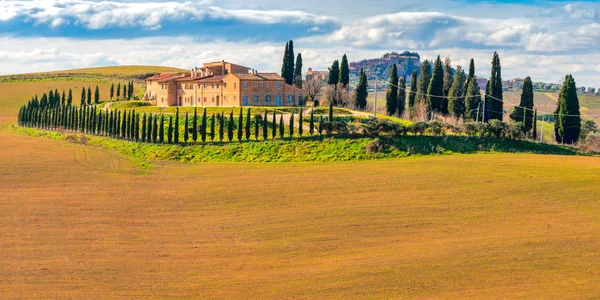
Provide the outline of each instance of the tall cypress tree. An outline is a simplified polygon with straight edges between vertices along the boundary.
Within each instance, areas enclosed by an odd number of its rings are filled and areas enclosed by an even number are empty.
[[[279,135],[282,140],[284,137],[284,129],[283,114],[280,115],[279,128]]]
[[[224,130],[225,125],[224,120],[225,122],[225,118],[224,114],[221,114],[219,120],[219,139],[221,143],[224,137]]]
[[[145,142],[146,140],[147,134],[146,136],[147,126],[146,128],[147,122],[147,117],[145,111],[142,118],[142,142]]]
[[[495,51],[492,62],[491,74],[490,79],[488,83],[489,88],[486,91],[485,104],[486,108],[484,117],[484,121],[487,122],[488,120],[495,119],[502,121],[503,111],[503,94],[502,87],[501,66],[499,56]]]
[[[86,105],[87,101],[86,103],[86,91],[84,87],[82,87],[81,97],[81,101],[80,105],[82,106]]]
[[[114,83],[111,84],[110,93],[110,100],[112,100],[114,96],[115,90]]]
[[[302,89],[303,85],[302,73],[302,69],[303,65],[301,53],[297,53],[296,61],[294,73],[294,84],[297,88]]]
[[[330,85],[337,85],[339,82],[339,76],[340,72],[339,61],[337,60],[335,60],[332,65],[329,69],[328,79],[327,83]]]
[[[92,98],[92,92],[90,87],[88,85],[87,96],[87,103],[88,105],[91,104]]]
[[[483,119],[483,109],[482,105],[481,92],[479,88],[478,84],[476,80],[471,80],[468,85],[465,97],[465,112],[464,119],[470,121],[480,121],[476,118]]]
[[[298,119],[298,133],[301,138],[303,134],[303,110],[304,109],[300,108],[300,111]]]
[[[97,84],[95,91],[94,97],[94,101],[97,105],[99,102],[100,98],[100,94],[98,85]]]
[[[389,80],[389,86],[387,90],[386,97],[386,110],[388,115],[391,116],[396,113],[396,107],[398,95],[398,80],[397,67],[395,63],[394,63],[391,70]]]
[[[290,139],[293,137],[294,133],[294,112],[292,112],[289,125],[289,133]],[[281,128],[280,127],[281,135],[280,133],[282,139],[284,137],[283,122],[283,113],[280,118]]]
[[[444,61],[444,68],[443,66],[444,72],[444,85],[443,83],[444,91],[444,95],[447,96],[449,95],[449,92],[454,80],[454,75],[452,71],[451,61],[449,57],[446,57]]]
[[[188,117],[188,113],[187,111],[185,115],[184,128],[184,142],[187,144],[189,140],[189,126]]]
[[[234,122],[233,111],[231,111],[230,116],[228,122],[228,139],[230,143],[233,139],[234,133]]]
[[[320,122],[318,127],[318,131],[320,136],[322,135],[322,132],[324,120],[323,115],[320,115]]]
[[[340,66],[339,82],[343,88],[347,88],[350,80],[349,73],[349,65],[348,60],[346,54],[344,54],[342,58],[342,60]]]
[[[534,107],[534,98],[533,87],[532,82],[529,76],[524,79],[521,97],[519,106],[515,106],[513,111],[510,115],[510,118],[516,122],[522,122],[526,132],[530,131],[533,127],[534,119],[533,117],[534,113],[533,109]]]
[[[157,115],[154,115],[153,121],[152,140],[153,143],[157,143],[158,127],[158,123],[157,125],[158,120]]]
[[[534,112],[533,124],[532,133],[532,139],[535,141],[537,138],[537,108]]]
[[[127,110],[123,111],[123,115],[121,127],[121,135],[120,133],[121,138],[127,138]]]
[[[475,65],[474,60],[472,57],[470,61],[469,68],[466,83],[465,82],[464,94],[466,97],[467,93],[467,89],[469,85],[471,80],[476,80],[475,71]]]
[[[128,95],[127,94],[127,88],[125,83],[123,83],[122,91],[123,99],[127,99]]]
[[[466,105],[464,96],[465,94],[465,85],[467,78],[467,76],[461,66],[457,66],[456,73],[453,79],[452,84],[448,93],[448,110],[450,114],[452,114],[457,121],[464,116],[466,109]]]
[[[396,107],[396,113],[398,117],[402,117],[404,113],[406,106],[406,81],[405,76],[402,76],[399,81],[398,95]]]
[[[201,131],[201,137],[203,144],[206,140],[207,124],[207,113],[206,108],[205,106],[202,118]]]
[[[293,42],[291,39],[288,43],[288,54],[287,61],[288,59],[287,66],[287,70],[285,79],[287,84],[293,84],[295,68],[294,63],[295,56],[294,51]]]
[[[173,141],[173,117],[171,116],[169,116],[169,122],[167,136],[168,143],[171,144]]]
[[[283,57],[282,62],[281,76],[285,79],[288,72],[289,66],[288,68],[289,44],[289,40],[286,44]]]
[[[70,88],[69,91],[67,99],[67,105],[70,106],[72,105],[73,99],[72,91]]]
[[[414,107],[415,103],[415,99],[417,99],[417,89],[418,83],[417,74],[417,70],[413,70],[411,77],[409,94],[408,97],[409,97],[408,106],[410,117],[412,120],[415,111]]]
[[[314,132],[314,109],[315,108],[311,109],[311,112],[309,126],[310,127],[309,130],[309,134],[312,136]]]
[[[265,110],[263,121],[262,132],[263,130],[263,140],[267,140],[268,136],[268,123],[267,119],[268,119],[267,111]]]
[[[576,83],[571,75],[567,75],[559,95],[558,104],[554,114],[555,126],[555,135],[557,143],[571,144],[575,143],[579,140],[581,128],[581,123],[580,108],[577,93]]]
[[[148,118],[147,131],[146,141],[149,143],[152,141],[152,136],[153,122],[152,124],[153,118],[153,114],[149,114]]]
[[[361,68],[359,75],[359,80],[355,90],[354,97],[354,106],[356,109],[363,110],[365,109],[367,103],[367,99],[368,95],[367,88],[368,85],[366,75],[363,69]]]
[[[120,83],[117,83],[117,89],[116,94],[117,100],[119,99],[121,92],[121,87]]]
[[[334,122],[333,106],[332,102],[331,104],[330,102],[329,109],[329,122]]]
[[[198,108],[194,107],[194,112],[192,125],[193,129],[192,134],[192,139],[194,142],[195,143],[197,142],[198,134],[198,130],[197,113],[197,109]]]
[[[275,109],[273,112],[272,125],[272,138],[274,139],[276,137],[277,129],[276,112]]]
[[[66,105],[66,97],[65,90],[62,91],[61,105],[64,106]]]
[[[422,62],[420,70],[420,74],[418,78],[417,87],[417,95],[415,101],[417,102],[424,103],[428,100],[426,96],[431,79],[432,74],[431,73],[431,64],[429,60],[426,60]]]
[[[444,86],[444,78],[443,67],[439,54],[434,64],[434,68],[430,82],[427,92],[427,100],[428,108],[432,111],[438,113],[443,113],[444,110],[443,105],[444,98],[443,100],[444,92],[443,90]]]
[[[246,140],[250,140],[251,130],[251,108],[248,108],[247,113],[245,129],[245,134]]]
[[[255,140],[258,141],[259,137],[259,131],[260,115],[258,114],[256,114],[254,120],[255,121],[254,128]]]
[[[210,138],[211,142],[214,141],[215,135],[215,124],[216,122],[214,112],[212,115],[211,123],[211,127]]]
[[[174,129],[174,143],[178,144],[179,142],[179,110],[177,106],[176,111]]]
[[[139,113],[136,113],[135,116],[135,139],[137,143],[139,140],[139,121],[140,123],[139,117]]]
[[[159,137],[159,141],[160,143],[164,143],[164,116],[162,113],[160,119]]]
[[[237,135],[238,141],[242,141],[243,137],[243,132],[244,134],[243,127],[243,111],[242,107],[240,107],[239,120],[238,118],[237,129]]]

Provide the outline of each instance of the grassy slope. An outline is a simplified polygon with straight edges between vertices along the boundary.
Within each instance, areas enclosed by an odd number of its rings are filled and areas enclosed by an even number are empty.
[[[177,68],[158,66],[111,66],[107,67],[100,67],[53,71],[11,75],[9,76],[36,76],[53,75],[68,74],[72,75],[83,74],[100,75],[109,77],[126,76],[134,76],[151,73],[170,72],[183,72],[190,71]]]
[[[600,206],[599,199],[600,159],[585,157],[512,154],[427,157],[354,163],[254,164],[157,164],[151,168],[98,148],[0,132],[0,203],[4,204],[0,214],[0,289],[4,298],[174,297],[195,298],[497,298],[600,298],[596,283],[600,280],[600,237]]]

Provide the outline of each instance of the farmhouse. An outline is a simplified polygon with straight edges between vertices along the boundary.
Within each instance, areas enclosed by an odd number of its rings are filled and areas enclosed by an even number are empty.
[[[226,107],[249,106],[294,106],[303,104],[303,91],[296,87],[285,83],[284,78],[275,73],[262,73],[244,66],[222,61],[220,62],[204,63],[202,67],[193,69],[188,73],[161,73],[146,79],[146,93],[142,100],[148,101],[153,105],[165,107],[170,106],[222,106]]]

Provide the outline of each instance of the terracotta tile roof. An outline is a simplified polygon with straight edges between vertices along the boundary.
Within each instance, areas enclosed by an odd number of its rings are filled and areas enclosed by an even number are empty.
[[[158,80],[166,78],[179,73],[169,72],[165,73],[160,73],[150,77],[146,78],[146,80]]]
[[[284,79],[279,74],[275,73],[259,73],[255,75],[251,73],[235,73],[231,75],[233,75],[243,80],[266,80],[279,81],[283,81]]]
[[[196,79],[195,82],[200,83],[208,83],[221,82],[222,80],[226,75],[219,75],[215,76],[210,76],[202,78]]]
[[[158,80],[159,83],[163,83],[171,80],[184,77],[190,75],[188,75],[181,73],[175,73],[168,76],[164,77]]]

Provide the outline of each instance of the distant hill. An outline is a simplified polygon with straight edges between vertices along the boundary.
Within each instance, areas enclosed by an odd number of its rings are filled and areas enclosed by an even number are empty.
[[[399,76],[407,76],[407,80],[410,80],[410,76],[414,70],[419,70],[421,63],[419,53],[406,51],[401,53],[395,52],[386,53],[380,58],[365,59],[357,62],[350,62],[350,70],[353,75],[357,75],[362,67],[367,74],[367,77],[372,78],[376,76],[380,79],[387,80],[389,77],[392,65],[397,64]]]
[[[160,66],[110,66],[106,67],[84,68],[79,69],[52,71],[50,72],[44,72],[17,74],[0,76],[0,82],[23,81],[56,80],[63,78],[91,78],[122,79],[142,80],[157,73],[168,72],[186,72],[187,70],[176,68]]]

